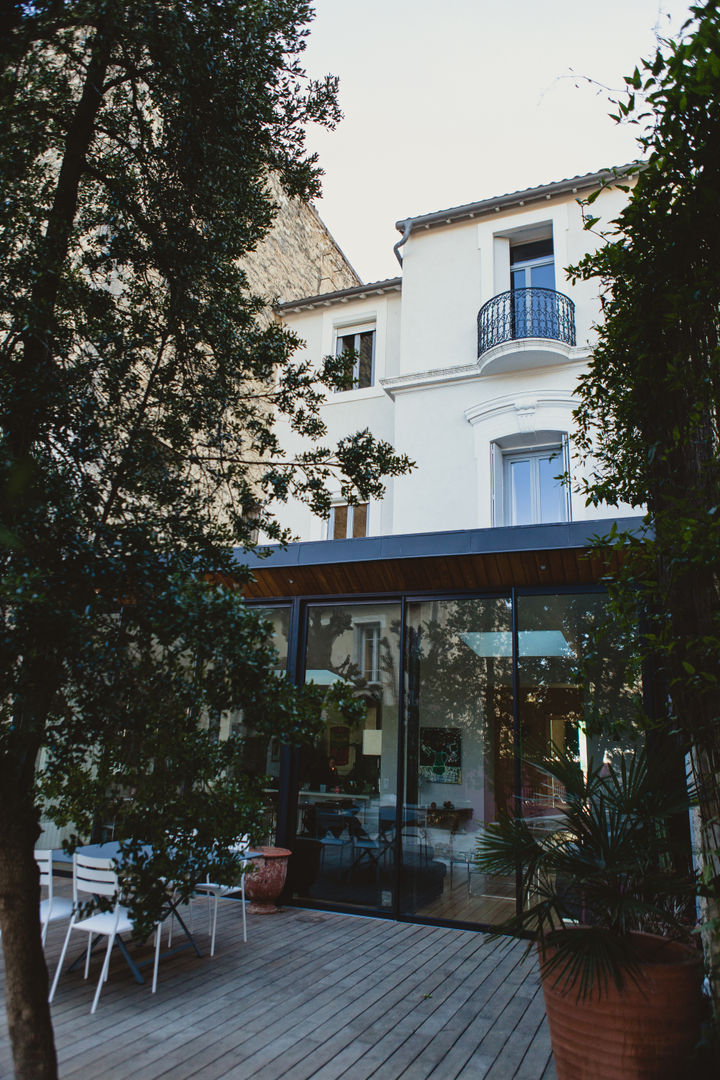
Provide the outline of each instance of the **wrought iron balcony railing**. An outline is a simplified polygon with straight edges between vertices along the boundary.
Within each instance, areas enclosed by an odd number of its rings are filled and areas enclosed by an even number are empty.
[[[575,306],[572,300],[563,294],[549,288],[537,287],[527,287],[504,292],[495,296],[480,309],[478,316],[478,357],[500,343],[523,338],[543,338],[559,341],[571,346],[576,345],[575,318]]]

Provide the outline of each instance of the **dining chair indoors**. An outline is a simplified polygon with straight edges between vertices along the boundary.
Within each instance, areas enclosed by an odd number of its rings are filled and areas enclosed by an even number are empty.
[[[66,919],[70,919],[73,913],[73,901],[68,898],[55,896],[53,889],[53,866],[51,849],[35,849],[34,856],[40,875],[40,888],[47,888],[47,897],[41,900],[39,912],[42,931],[42,944],[45,945],[50,922]]]
[[[197,892],[208,897],[209,908],[208,912],[209,920],[209,931],[211,938],[211,946],[210,955],[214,956],[215,947],[218,901],[222,899],[232,899],[234,894],[240,892],[243,924],[243,941],[247,942],[246,908],[245,899],[245,860],[243,864],[243,869],[238,882],[232,885],[223,885],[209,881],[199,883],[196,887]],[[240,857],[248,850],[249,842],[249,836],[243,835],[229,848],[232,853]]]
[[[90,1013],[95,1013],[103,983],[107,980],[111,952],[117,938],[133,931],[133,925],[128,909],[120,903],[118,879],[114,859],[90,857],[76,852],[73,861],[73,889],[74,911],[65,939],[50,993],[49,1002],[53,999],[66,954],[72,931],[80,931],[88,935],[84,974],[87,980],[94,936],[107,937],[108,941],[105,956]],[[84,896],[114,898],[114,907],[110,910],[97,912],[85,918],[79,918]],[[161,924],[157,923],[155,931],[155,951],[152,992],[156,992],[161,933]]]

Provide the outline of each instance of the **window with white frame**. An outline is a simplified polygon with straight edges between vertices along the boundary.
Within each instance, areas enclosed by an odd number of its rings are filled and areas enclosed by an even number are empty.
[[[536,432],[529,434],[512,436],[497,440],[492,444],[493,520],[496,525],[518,525],[563,522],[570,519],[569,489],[561,477],[569,472],[568,438],[565,432]]]
[[[368,503],[361,503],[354,505],[346,503],[337,503],[332,506],[328,523],[328,539],[340,539],[366,536],[368,527]]]
[[[375,351],[376,329],[373,323],[342,328],[338,328],[336,332],[335,355],[340,356],[346,353],[351,353],[353,357],[352,371],[348,371],[346,384],[341,388],[345,390],[366,388],[374,385],[375,377]]]
[[[520,338],[537,336],[546,337],[555,337],[557,333],[557,313],[554,299],[546,292],[538,292],[538,289],[555,290],[553,242],[551,237],[530,242],[510,244],[510,270],[512,302],[513,337]]]
[[[381,628],[379,623],[363,623],[356,626],[356,642],[358,665],[362,677],[368,682],[380,682],[380,642]]]
[[[555,289],[553,243],[551,235],[547,238],[523,243],[510,243],[510,257],[511,287],[513,291],[522,288],[541,287]]]

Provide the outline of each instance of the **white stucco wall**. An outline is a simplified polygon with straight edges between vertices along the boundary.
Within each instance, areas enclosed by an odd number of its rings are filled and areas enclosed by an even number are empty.
[[[328,393],[321,413],[329,431],[324,445],[334,446],[342,437],[368,427],[376,437],[394,443],[394,405],[380,385],[380,380],[396,374],[400,353],[400,292],[382,294],[314,308],[285,316],[283,320],[304,342],[297,354],[298,358],[308,357],[318,367],[324,356],[334,353],[336,335],[354,326],[374,325],[376,329],[375,354],[375,386],[336,393]],[[278,518],[299,540],[324,540],[327,530],[327,522],[313,515],[305,505],[294,499],[278,509]],[[392,491],[388,490],[385,501],[371,503],[369,509],[369,534],[376,535],[392,532]],[[285,422],[279,422],[278,432],[289,456],[308,448],[308,443],[293,433]]]
[[[466,381],[396,394],[396,441],[419,463],[416,472],[396,480],[394,500],[394,532],[443,530],[488,527],[492,526],[490,444],[495,439],[531,430],[554,430],[567,432],[571,427],[572,391],[577,366],[539,370],[502,376],[470,378]],[[573,517],[584,517],[580,500],[573,498]],[[427,433],[437,431],[437,438],[430,439]]]
[[[402,297],[398,292],[329,301],[326,305],[283,317],[306,342],[305,350],[318,359],[333,350],[337,332],[353,325],[376,324],[375,386],[331,395],[323,408],[330,443],[365,426],[417,462],[414,473],[389,482],[385,501],[370,506],[370,535],[488,527],[502,522],[500,512],[493,517],[491,447],[496,440],[541,431],[569,433],[572,473],[577,479],[578,465],[572,458],[572,391],[587,361],[600,306],[596,281],[570,284],[564,270],[602,242],[599,233],[585,231],[580,205],[572,194],[474,219],[427,229],[418,225],[404,246]],[[572,298],[576,307],[576,348],[508,342],[499,361],[485,365],[477,361],[477,314],[483,303],[509,287],[509,242],[527,242],[552,232],[557,289]],[[301,540],[323,539],[327,525],[296,504],[282,510],[282,519]],[[600,194],[590,211],[607,222],[618,214],[627,196],[614,188]],[[608,517],[608,508],[588,508],[575,490],[569,498],[571,520]],[[610,512],[631,513],[626,506]],[[291,449],[298,441],[286,436]]]
[[[593,282],[570,283],[565,270],[601,242],[599,234],[585,230],[582,211],[576,197],[571,194],[537,204],[430,229],[417,225],[403,249],[402,355],[399,371],[404,374],[471,363],[477,360],[477,316],[482,305],[500,292],[509,289],[509,241],[531,239],[534,233],[553,236],[556,288],[575,302],[577,344],[583,346],[593,339],[592,326],[600,317],[597,285]],[[601,193],[590,210],[607,222],[617,215],[626,197],[622,190],[610,189]]]

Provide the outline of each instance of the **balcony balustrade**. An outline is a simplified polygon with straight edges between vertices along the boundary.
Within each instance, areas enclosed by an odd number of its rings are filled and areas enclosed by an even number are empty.
[[[576,346],[575,305],[569,297],[552,289],[541,287],[527,287],[500,293],[483,305],[478,314],[478,358],[497,345],[517,339],[542,338],[562,342],[570,346]]]

